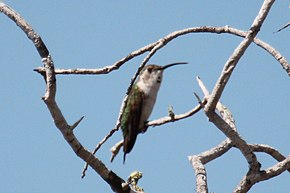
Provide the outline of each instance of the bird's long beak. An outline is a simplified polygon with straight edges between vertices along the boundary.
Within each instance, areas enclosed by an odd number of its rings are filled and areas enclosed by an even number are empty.
[[[178,65],[189,64],[186,62],[178,62],[169,64],[166,65],[161,67],[162,70],[166,70],[164,69],[168,68],[172,66]]]

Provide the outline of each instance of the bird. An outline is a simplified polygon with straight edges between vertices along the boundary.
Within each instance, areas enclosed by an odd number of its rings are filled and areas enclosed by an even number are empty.
[[[123,165],[125,162],[126,154],[130,153],[133,148],[137,138],[138,134],[146,132],[148,119],[154,107],[159,89],[162,81],[163,75],[164,70],[170,67],[178,65],[187,64],[187,62],[175,62],[177,63],[172,63],[162,66],[157,65],[153,64],[147,65],[140,71],[140,74],[137,80],[133,85],[131,90],[128,95],[127,103],[123,112],[121,119],[121,128],[123,135],[123,150],[124,154],[123,159]]]

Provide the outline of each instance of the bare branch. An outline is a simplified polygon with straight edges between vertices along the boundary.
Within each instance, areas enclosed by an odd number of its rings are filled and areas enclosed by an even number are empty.
[[[232,114],[229,109],[224,106],[219,100],[216,107],[216,109],[220,114],[225,121],[235,130],[237,130],[236,128],[235,121]],[[205,85],[201,79],[202,78],[198,77],[196,79],[202,91],[205,96],[206,100],[209,96],[209,92]]]
[[[214,123],[226,136],[230,138],[234,145],[239,148],[247,160],[250,166],[250,171],[255,172],[259,171],[261,166],[257,159],[255,155],[249,147],[247,143],[241,137],[238,132],[233,129],[221,118],[215,113],[215,109],[225,87],[232,73],[238,62],[259,31],[271,7],[274,2],[273,0],[265,0],[260,10],[251,27],[249,32],[244,39],[235,50],[226,63],[220,77],[217,82],[210,96],[207,104],[204,109],[204,110],[210,121]]]
[[[73,132],[72,126],[68,125],[64,117],[55,100],[56,90],[56,79],[54,70],[54,66],[52,58],[49,54],[48,50],[43,42],[40,37],[24,19],[17,13],[12,9],[0,1],[0,11],[2,12],[15,22],[23,31],[27,34],[28,38],[32,40],[41,58],[44,65],[45,70],[46,84],[46,91],[44,97],[42,98],[50,112],[56,126],[60,131],[63,135],[64,138],[78,156],[85,161],[108,183],[111,187],[113,191],[121,193],[126,193],[130,192],[130,188],[124,189],[122,185],[125,181],[110,170],[97,158],[91,153],[83,147],[76,137]],[[76,121],[75,127],[82,120]]]
[[[72,125],[70,129],[74,130],[79,124],[83,119],[84,117],[83,115],[81,118]]]
[[[290,154],[287,158],[280,162],[279,162],[273,166],[265,170],[265,172],[261,173],[261,176],[253,176],[255,177],[255,181],[264,181],[279,175],[280,174],[285,171],[290,169]]]
[[[198,156],[188,156],[188,159],[193,167],[195,171],[196,181],[196,191],[199,193],[208,193],[208,189],[207,180],[206,170],[203,164]]]
[[[7,16],[13,21],[17,24],[16,25],[20,27],[30,40],[32,40],[32,41],[36,48],[41,58],[44,58],[48,56],[49,54],[49,52],[46,47],[41,38],[32,28],[16,11],[2,2],[0,2],[0,12],[4,13]]]
[[[162,118],[156,120],[150,121],[146,124],[149,126],[157,126],[162,125],[169,122],[173,122],[187,118],[194,115],[195,114],[202,109],[201,105],[198,105],[189,111],[185,113],[176,115],[173,117],[169,116],[166,116]],[[206,104],[206,102],[204,99],[203,104]]]
[[[208,90],[204,84],[199,76],[197,76],[196,79],[200,88],[201,89],[203,93],[206,98],[209,97],[210,94]]]
[[[275,159],[278,161],[282,161],[287,158],[278,151],[278,150],[268,145],[262,144],[250,144],[250,147],[254,150],[252,151],[258,152],[262,152],[266,153],[270,155]],[[290,169],[287,170],[290,172]]]
[[[290,169],[290,156],[287,157],[287,158],[280,162],[269,168],[264,171],[254,174],[249,174],[249,173],[241,180],[239,184],[233,192],[234,193],[245,193],[249,191],[253,185],[261,181],[264,181],[279,175],[283,172]]]
[[[112,153],[112,155],[110,160],[112,163],[114,159],[118,153],[120,149],[123,145],[123,140],[120,141],[113,146],[110,150]]]
[[[228,139],[227,138],[224,142],[208,151],[206,151],[198,155],[197,155],[202,163],[205,164],[212,160],[213,160],[225,153],[233,146],[232,142]],[[248,144],[251,149],[256,152],[263,152],[267,153],[276,159],[276,160],[281,161],[285,159],[285,157],[277,150],[267,145],[255,144],[252,145]],[[217,108],[217,109],[220,113],[225,121],[235,130],[236,130],[236,128],[234,120],[232,115],[228,109],[222,104],[218,101]],[[197,77],[197,80],[199,85],[205,96],[206,98],[209,93],[206,87],[200,78],[201,77]],[[247,179],[247,177],[244,178]]]
[[[226,33],[234,35],[241,37],[246,37],[247,33],[243,31],[227,26],[221,27],[205,26],[197,27],[189,28],[173,32],[169,34],[163,38],[155,42],[141,48],[129,54],[124,58],[114,63],[113,65],[104,67],[99,69],[80,69],[82,68],[74,69],[55,69],[55,73],[58,74],[68,75],[72,74],[83,75],[87,75],[106,74],[118,69],[126,62],[127,62],[135,57],[153,49],[156,45],[160,43],[160,41],[164,41],[166,44],[178,37],[192,33],[215,33],[219,34]],[[284,57],[276,50],[268,44],[257,38],[254,38],[253,42],[271,54],[281,65],[284,70],[285,70],[290,77],[290,66],[287,61],[285,57]],[[42,66],[34,70],[40,73],[44,73],[46,71]]]
[[[274,0],[265,0],[261,8],[250,29],[249,32],[244,39],[235,50],[226,63],[220,77],[217,82],[213,90],[206,106],[204,110],[211,121],[215,109],[218,102],[227,83],[234,69],[238,63],[240,59],[259,31],[271,7],[274,2]]]
[[[290,165],[284,156],[277,150],[267,145],[257,144],[246,144],[247,148],[251,151],[258,152],[264,152],[270,155],[277,160],[281,162],[271,168],[267,169],[266,171],[248,172],[247,174],[240,183],[238,187],[236,188],[235,192],[246,192],[256,183],[260,181],[266,180],[278,175],[286,170],[290,171]],[[233,142],[228,138],[220,144],[210,150],[204,152],[200,154],[196,155],[200,164],[205,164],[213,160],[227,152],[233,146]],[[233,117],[229,110],[225,106],[219,102],[217,106],[217,109],[222,116],[225,121],[230,125],[227,126],[232,127],[232,131],[236,131],[236,129]],[[208,91],[206,87],[199,77],[197,77],[198,83],[204,93],[206,98],[208,94]],[[190,162],[193,164],[193,161]]]
[[[287,61],[286,58],[281,55],[277,50],[267,43],[255,37],[254,39],[254,43],[265,50],[266,51],[270,54],[280,63],[282,67],[286,72],[288,75],[289,77],[290,75],[290,65]],[[229,27],[228,29],[230,34],[234,34],[241,37],[246,37],[247,33],[236,29],[234,28]]]
[[[201,106],[203,109],[205,105],[206,104],[203,104],[201,99],[197,93],[195,92],[194,91],[194,95],[198,102]],[[205,97],[206,100],[205,100],[207,103],[207,98]]]
[[[73,69],[56,69],[55,72],[56,74],[71,75],[69,74],[82,75],[90,75],[103,74],[107,74],[115,70],[117,70],[124,64],[128,61],[148,51],[152,50],[153,47],[157,45],[158,41],[154,43],[150,44],[139,49],[135,51],[134,51],[125,57],[116,62],[112,65],[110,66],[106,66],[102,68],[96,69],[85,69],[81,68]],[[37,68],[33,70],[39,73],[43,72],[46,70],[42,67],[39,67]]]
[[[217,146],[209,150],[197,155],[189,156],[188,157],[189,160],[192,166],[195,171],[196,177],[196,182],[197,192],[199,193],[204,192],[208,192],[207,179],[206,174],[206,170],[204,166],[204,165],[213,160],[221,156],[229,150],[232,146],[232,144],[230,140],[228,139],[226,139]]]
[[[228,138],[222,142],[218,145],[209,150],[194,156],[188,156],[188,158],[191,163],[191,164],[195,171],[196,175],[200,172],[202,172],[200,176],[196,176],[196,180],[197,192],[208,192],[206,177],[205,169],[204,165],[209,162],[221,156],[225,153],[232,147],[233,147],[233,144],[229,138]],[[223,117],[224,120],[229,124],[233,125],[233,127],[236,131],[236,129],[233,117],[229,110],[223,105],[219,102],[218,101],[217,109]],[[209,93],[206,87],[200,78],[201,77],[197,77],[197,81],[202,91],[205,96],[205,102],[208,97],[209,97]],[[200,100],[197,94],[194,94],[197,96],[198,100]]]
[[[96,153],[107,140],[117,131],[118,131],[118,128],[115,128],[113,129],[99,142],[93,151],[92,154],[95,155]],[[84,178],[85,176],[85,174],[88,168],[88,164],[89,166],[88,162],[86,162],[82,172],[82,174],[81,178]]]
[[[107,168],[102,162],[91,153],[83,147],[73,133],[73,130],[70,130],[71,126],[68,125],[59,108],[55,100],[56,88],[56,84],[55,75],[53,69],[53,63],[50,57],[46,58],[48,59],[43,59],[44,64],[47,71],[46,75],[47,79],[47,88],[46,93],[43,99],[49,110],[57,128],[60,130],[66,140],[77,155],[85,161],[110,185],[113,191],[118,192],[127,192],[130,190],[124,190],[122,186],[123,180],[112,171]]]
[[[223,141],[218,145],[207,151],[201,152],[203,153],[198,154],[198,156],[203,164],[206,164],[211,161],[221,156],[233,147],[233,145],[230,139],[227,138],[227,139]]]
[[[260,170],[261,165],[257,160],[256,156],[253,152],[249,145],[247,143],[240,135],[235,129],[231,128],[229,124],[222,119],[219,115],[214,112],[214,113],[211,118],[213,119],[211,121],[232,141],[233,145],[239,149],[242,153],[250,166],[250,171],[252,172],[256,172]]]

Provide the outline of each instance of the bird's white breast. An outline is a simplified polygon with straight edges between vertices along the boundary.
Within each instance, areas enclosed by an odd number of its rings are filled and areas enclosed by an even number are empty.
[[[160,83],[149,84],[145,84],[143,81],[139,81],[137,84],[137,85],[144,94],[143,104],[142,109],[142,113],[141,117],[140,124],[144,124],[145,121],[147,121],[152,111],[155,104],[158,92],[160,87]]]

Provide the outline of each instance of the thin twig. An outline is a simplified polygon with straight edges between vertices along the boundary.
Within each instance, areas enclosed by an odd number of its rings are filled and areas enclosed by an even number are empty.
[[[93,155],[97,154],[96,153],[101,147],[114,133],[114,132],[118,131],[118,128],[115,128],[113,129],[100,141],[92,152]],[[88,162],[86,162],[82,171],[81,179],[82,178],[84,178],[86,174],[87,168],[88,170],[88,164],[89,166]]]
[[[236,128],[235,121],[232,114],[228,108],[219,101],[218,102],[216,108],[217,110],[220,114],[223,119],[235,130],[237,130]],[[210,95],[208,90],[203,82],[199,76],[197,76],[196,79],[200,88],[202,91],[204,95],[204,98],[208,99],[209,95]]]
[[[196,27],[188,28],[176,31],[171,33],[155,42],[145,46],[139,49],[132,52],[125,57],[116,62],[112,65],[97,69],[85,69],[81,68],[73,69],[55,69],[55,73],[58,74],[68,75],[72,74],[79,75],[87,75],[106,74],[118,69],[124,64],[130,60],[144,53],[153,49],[160,41],[164,41],[166,44],[175,39],[191,33],[212,33],[221,34],[225,33],[242,37],[247,37],[247,32],[233,28],[229,26],[222,26],[218,27],[210,26],[203,26],[201,27]],[[254,43],[272,55],[281,65],[283,69],[287,72],[288,76],[290,76],[290,65],[287,61],[285,57],[271,46],[263,41],[255,37],[253,40]],[[33,70],[42,74],[46,70],[42,67]]]
[[[120,149],[123,145],[123,140],[120,141],[113,146],[110,150],[112,154],[110,161],[113,162],[114,159],[118,153]]]
[[[84,116],[81,117],[81,118],[72,125],[70,129],[73,130],[77,127],[82,120],[83,120]]]
[[[173,122],[187,118],[191,116],[192,116],[198,112],[202,109],[202,105],[198,104],[198,105],[194,107],[194,108],[187,112],[182,114],[177,114],[177,115],[175,114],[174,118],[170,117],[171,116],[166,116],[162,118],[160,118],[156,120],[149,121],[147,124],[147,126],[158,126],[162,125],[166,123]],[[203,102],[202,100],[202,104],[206,104],[206,103],[205,99]]]

